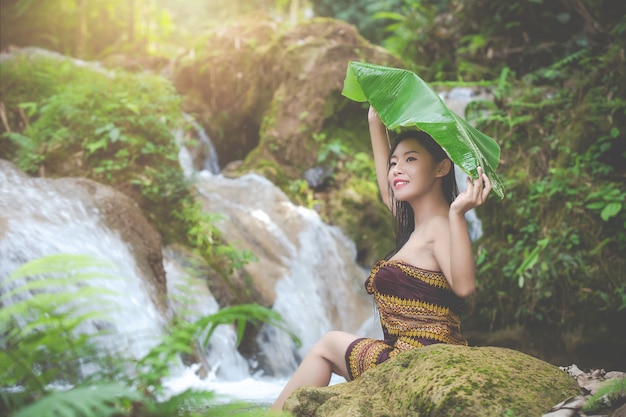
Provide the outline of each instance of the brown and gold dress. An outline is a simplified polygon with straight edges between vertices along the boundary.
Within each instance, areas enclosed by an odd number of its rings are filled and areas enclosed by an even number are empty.
[[[462,312],[464,301],[453,293],[443,273],[421,269],[401,261],[380,260],[376,263],[365,283],[366,292],[374,295],[374,300],[380,316],[384,340],[361,338],[354,341],[348,348],[345,356],[350,380],[357,378],[365,371],[404,351],[437,343],[467,345],[467,341],[461,336],[459,316]]]

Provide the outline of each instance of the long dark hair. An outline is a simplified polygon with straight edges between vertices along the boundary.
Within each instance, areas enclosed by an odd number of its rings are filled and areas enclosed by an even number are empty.
[[[415,218],[413,210],[408,202],[395,200],[390,183],[388,192],[391,196],[395,217],[396,249],[388,254],[387,260],[397,252],[408,240],[415,227]],[[433,158],[436,163],[449,158],[442,148],[430,135],[423,131],[415,130],[408,130],[402,132],[397,136],[392,145],[390,150],[389,157],[394,153],[398,145],[403,141],[409,139],[415,139],[422,145]],[[442,189],[449,206],[452,203],[458,194],[458,189],[455,176],[454,164],[451,163],[451,170],[442,178]]]

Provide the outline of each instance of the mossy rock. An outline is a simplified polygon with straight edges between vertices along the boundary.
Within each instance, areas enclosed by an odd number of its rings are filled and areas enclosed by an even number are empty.
[[[579,389],[574,380],[559,368],[529,355],[510,349],[495,347],[472,347],[438,344],[406,352],[368,371],[355,381],[322,388],[302,388],[293,393],[286,402],[284,410],[294,416],[339,417],[358,417],[379,416],[398,417],[413,416],[446,417],[450,416],[465,417],[485,416],[538,417],[563,400],[579,394]]]

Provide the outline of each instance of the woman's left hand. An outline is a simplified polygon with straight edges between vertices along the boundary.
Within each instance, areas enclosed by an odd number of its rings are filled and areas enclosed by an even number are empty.
[[[483,204],[486,200],[492,188],[490,180],[480,166],[477,168],[478,178],[472,180],[470,177],[467,177],[466,188],[462,193],[460,193],[450,206],[450,210],[459,214],[463,214],[470,210]]]

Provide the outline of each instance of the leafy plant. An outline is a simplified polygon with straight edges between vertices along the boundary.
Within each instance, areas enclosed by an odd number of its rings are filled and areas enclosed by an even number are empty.
[[[519,80],[511,70],[503,71],[498,81],[493,104],[482,107],[474,121],[478,127],[489,132],[502,143],[502,160],[508,161],[504,170],[506,198],[499,206],[489,204],[479,210],[485,232],[477,247],[483,255],[479,260],[477,307],[485,329],[498,329],[518,324],[533,331],[533,347],[548,346],[543,352],[549,360],[556,346],[563,346],[562,334],[582,330],[587,340],[594,339],[608,345],[624,338],[624,329],[615,323],[622,322],[625,303],[626,283],[623,279],[624,258],[621,254],[626,250],[623,178],[626,154],[622,134],[626,107],[622,99],[624,84],[617,81],[624,62],[615,55],[621,47],[619,41],[606,50],[590,49],[575,53]],[[603,360],[620,365],[619,359],[606,356]],[[589,70],[597,74],[592,77],[586,75]]]
[[[101,279],[116,279],[110,263],[89,256],[58,254],[31,261],[13,273],[3,281],[4,292],[0,298],[3,307],[0,311],[0,332],[3,336],[0,357],[1,380],[4,387],[2,391],[3,408],[10,410],[18,408],[49,391],[48,385],[55,381],[76,384],[84,380],[81,370],[101,353],[90,341],[90,337],[80,327],[88,320],[108,321],[107,312],[114,308],[111,298],[116,293],[98,287],[95,282]],[[19,385],[22,389],[9,394],[5,388]],[[46,279],[26,279],[37,276],[46,277]],[[99,306],[97,311],[93,309],[94,304]]]
[[[15,161],[24,172],[52,177],[65,176],[86,177],[117,188],[136,200],[150,221],[160,232],[165,242],[177,241],[184,227],[174,214],[182,209],[182,201],[190,195],[188,182],[184,177],[177,158],[178,150],[172,131],[183,120],[180,105],[180,99],[169,82],[161,77],[109,71],[79,63],[64,57],[41,53],[32,57],[18,54],[2,62],[2,78],[0,90],[6,101],[6,123],[2,125],[7,130],[0,137],[0,154],[3,158]]]
[[[177,213],[188,225],[187,235],[186,237],[187,241],[202,257],[206,261],[216,269],[228,283],[228,276],[251,262],[255,262],[259,259],[251,251],[238,249],[232,245],[224,242],[221,231],[216,225],[219,221],[223,220],[224,216],[218,213],[207,213],[203,212],[198,202],[190,199],[184,201],[184,205],[181,213]]]

